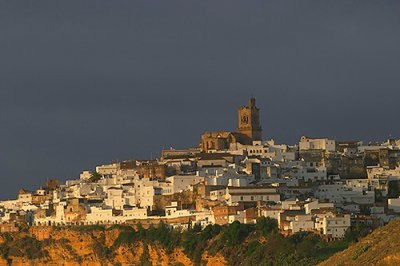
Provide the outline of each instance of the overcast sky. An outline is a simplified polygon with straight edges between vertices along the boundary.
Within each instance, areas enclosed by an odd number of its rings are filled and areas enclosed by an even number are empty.
[[[238,106],[246,104],[249,97],[254,96],[260,109],[264,138],[274,138],[279,142],[296,143],[301,135],[333,137],[339,139],[383,140],[390,135],[399,139],[400,53],[400,1],[265,1],[187,1],[153,1],[68,0],[30,1],[0,0],[0,198],[14,197],[19,187],[32,189],[41,185],[49,178],[64,179],[78,176],[82,170],[92,170],[96,165],[118,159],[149,158],[159,156],[162,147],[184,148],[198,145],[200,134],[207,130],[234,130],[236,126],[236,110]]]

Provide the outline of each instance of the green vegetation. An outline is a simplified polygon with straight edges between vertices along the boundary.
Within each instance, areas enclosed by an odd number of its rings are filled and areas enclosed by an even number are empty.
[[[244,224],[239,223],[241,222],[235,221],[227,227],[224,231],[221,239],[226,245],[231,247],[234,246],[241,244],[245,239],[253,230],[253,226],[251,226]]]
[[[81,225],[77,226],[72,226],[69,228],[75,231],[82,232],[105,231],[106,227],[103,225]]]
[[[250,257],[261,245],[262,244],[258,241],[256,240],[252,240],[254,241],[251,241],[248,245],[245,255],[247,256],[245,257]]]
[[[269,234],[278,230],[278,224],[277,220],[269,217],[259,217],[257,220],[256,226],[256,230],[260,231],[264,237],[268,236]]]
[[[200,264],[202,255],[207,246],[208,241],[219,234],[221,231],[221,227],[218,225],[208,225],[203,231],[199,226],[195,226],[194,228],[183,233],[183,238],[182,245],[184,249],[185,254],[190,258],[197,264]]]
[[[96,241],[93,244],[92,249],[93,247],[93,253],[97,255],[100,259],[112,259],[112,258],[114,255],[114,246],[109,248],[108,246],[107,248],[105,234],[101,234],[101,236],[97,238],[96,237]]]
[[[359,227],[349,230],[351,236],[349,241],[343,241],[325,242],[317,235],[307,232],[303,232],[295,234],[289,237],[285,237],[278,232],[278,225],[276,220],[269,218],[262,217],[257,220],[257,225],[242,224],[237,221],[229,225],[224,226],[214,225],[209,225],[203,229],[198,225],[195,225],[187,231],[181,232],[171,228],[162,222],[157,226],[152,226],[148,229],[144,229],[141,224],[137,224],[135,231],[132,227],[118,227],[122,230],[113,245],[113,249],[121,245],[130,245],[139,240],[145,243],[145,249],[141,259],[142,262],[148,261],[148,256],[147,244],[158,244],[165,248],[167,252],[171,252],[174,248],[182,247],[185,254],[197,265],[201,265],[202,261],[202,256],[206,250],[211,256],[220,253],[228,260],[229,265],[309,265],[314,265],[337,252],[346,248],[352,239],[361,237],[366,231]],[[262,236],[265,240],[260,242]]]
[[[114,241],[113,246],[115,248],[117,248],[122,245],[127,245],[132,244],[137,240],[137,236],[138,234],[134,231],[121,231],[118,236],[116,240]]]
[[[390,198],[398,198],[400,196],[400,192],[399,185],[398,181],[392,180],[388,182],[388,193],[387,197]]]
[[[179,246],[181,241],[181,232],[173,229],[168,226],[165,223],[161,222],[160,223],[157,227],[151,226],[149,229],[145,230],[141,229],[143,230],[138,234],[141,235],[141,239],[145,239],[151,243],[158,243],[162,245],[166,250],[169,253],[173,251],[173,249]]]
[[[102,177],[102,175],[97,172],[93,172],[91,175],[91,177],[89,179],[90,182],[95,182],[99,181]]]
[[[368,245],[364,245],[360,247],[360,248],[355,251],[352,257],[352,260],[356,260],[359,256],[367,251],[370,247],[370,245],[366,244]]]
[[[219,252],[227,259],[229,265],[314,265],[341,250],[347,248],[349,242],[343,241],[324,242],[319,236],[312,233],[306,232],[300,232],[289,237],[285,237],[278,232],[278,225],[276,220],[269,218],[260,217],[255,225],[242,224],[235,222],[226,226],[207,226],[203,231],[196,228],[189,230],[183,234],[183,238],[182,245],[187,256],[192,259],[196,265],[201,265],[201,256],[206,249],[211,255]],[[261,235],[266,241],[260,242]]]
[[[42,248],[42,242],[37,240],[36,238],[32,237],[25,236],[25,237],[18,239],[8,239],[0,246],[0,250],[2,257],[6,259],[11,256],[21,257],[25,257],[29,259],[34,259],[43,258],[47,257],[47,253]]]
[[[149,261],[149,251],[147,245],[159,245],[168,253],[177,248],[183,248],[184,253],[197,265],[202,265],[202,256],[206,252],[212,256],[218,253],[224,256],[229,265],[314,265],[326,259],[333,254],[346,248],[351,243],[357,241],[369,232],[366,227],[357,226],[347,230],[345,240],[339,241],[325,242],[317,235],[307,232],[302,232],[286,237],[279,233],[277,221],[270,218],[260,217],[255,225],[243,224],[237,221],[231,224],[222,226],[216,225],[209,225],[202,229],[199,225],[195,225],[187,230],[182,232],[169,226],[162,222],[156,226],[151,226],[145,230],[140,223],[135,226],[121,225],[114,225],[107,228],[101,225],[85,226],[72,226],[67,228],[80,232],[91,234],[94,239],[92,246],[94,255],[104,261],[112,261],[118,248],[122,246],[132,247],[136,242],[141,241],[144,245],[144,252],[141,257],[141,264],[146,265]],[[59,245],[66,249],[76,262],[82,262],[83,258],[79,257],[76,253],[68,239],[62,238],[58,240],[50,239],[39,241],[32,237],[25,237],[14,241],[11,235],[3,233],[4,244],[0,246],[0,254],[5,258],[12,256],[23,256],[30,259],[41,258],[45,259],[47,255],[44,248],[53,245]],[[118,235],[110,247],[106,245],[106,232],[112,230],[118,230]],[[96,231],[95,238],[93,232]]]
[[[367,226],[363,225],[357,225],[349,228],[345,233],[345,238],[344,236],[345,241],[349,243],[358,242],[359,240],[360,239],[366,236],[370,231],[370,230]]]
[[[140,265],[145,266],[152,266],[151,262],[150,261],[150,254],[148,248],[147,243],[144,243],[144,250],[141,256],[140,261]]]
[[[106,229],[108,231],[113,230],[130,231],[134,231],[134,228],[132,226],[119,224],[115,224],[111,226]]]

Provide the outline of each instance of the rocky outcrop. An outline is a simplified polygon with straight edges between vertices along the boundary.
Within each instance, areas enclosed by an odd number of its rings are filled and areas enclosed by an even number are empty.
[[[120,229],[90,230],[80,230],[68,228],[36,227],[32,227],[29,232],[0,235],[0,244],[2,247],[2,258],[0,258],[0,265],[36,265],[62,265],[75,266],[84,265],[88,266],[121,265],[194,265],[191,259],[185,255],[182,248],[177,248],[168,252],[159,244],[151,244],[138,240],[125,244],[115,246],[115,242],[121,231]],[[207,265],[226,265],[225,259],[221,256],[212,256],[204,255],[203,262]],[[40,247],[31,251],[30,247],[40,245]]]

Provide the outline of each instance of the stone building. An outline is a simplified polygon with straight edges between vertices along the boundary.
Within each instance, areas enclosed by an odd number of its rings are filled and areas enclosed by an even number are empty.
[[[123,171],[132,170],[136,171],[139,176],[146,178],[160,178],[162,179],[166,177],[166,166],[162,163],[156,160],[123,160],[125,161],[114,162],[114,163],[96,166],[96,172],[103,176],[112,176],[118,174],[119,171]]]
[[[64,210],[65,220],[67,223],[72,224],[79,223],[83,222],[86,218],[86,209],[84,204],[77,198],[72,198],[74,199],[70,199],[68,204],[67,205]]]
[[[213,132],[206,132],[202,134],[200,144],[201,151],[220,150],[228,150],[231,144],[239,143],[246,145],[251,145],[253,141],[260,141],[262,138],[262,129],[259,122],[259,109],[256,107],[254,98],[250,98],[248,106],[243,106],[238,109],[238,126],[236,132],[225,131]]]
[[[217,206],[212,208],[213,216],[214,214],[215,223],[221,225],[229,224],[229,216],[232,216],[237,215],[238,211],[242,211],[244,210],[243,205],[233,206],[224,205],[222,206]]]
[[[246,136],[252,141],[261,141],[262,137],[262,129],[260,125],[259,118],[259,108],[256,107],[255,102],[256,102],[255,98],[250,98],[248,106],[243,106],[239,108],[238,113],[238,125],[237,132]]]

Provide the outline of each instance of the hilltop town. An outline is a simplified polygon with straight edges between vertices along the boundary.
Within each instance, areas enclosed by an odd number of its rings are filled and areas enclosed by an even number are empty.
[[[276,219],[280,233],[290,235],[303,231],[313,232],[328,240],[342,239],[351,226],[362,225],[372,230],[400,216],[400,141],[390,139],[382,143],[364,144],[360,141],[343,141],[327,138],[315,138],[302,136],[296,145],[280,144],[272,140],[263,140],[260,122],[260,111],[256,105],[256,100],[252,97],[247,105],[238,108],[238,123],[236,131],[204,132],[197,147],[179,150],[172,149],[162,150],[159,160],[126,160],[98,166],[92,171],[83,171],[77,179],[68,180],[62,184],[56,180],[49,180],[45,186],[31,191],[20,188],[16,199],[0,202],[0,232],[17,232],[21,226],[39,226],[141,224],[145,227],[163,222],[173,228],[188,229],[197,224],[203,228],[212,224],[224,225],[238,221],[244,224],[254,224],[260,216]]]

